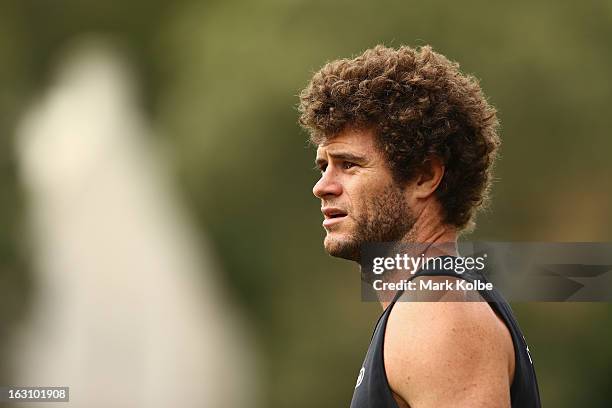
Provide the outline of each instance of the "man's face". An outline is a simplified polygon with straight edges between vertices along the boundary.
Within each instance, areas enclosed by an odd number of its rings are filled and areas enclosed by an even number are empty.
[[[328,141],[318,146],[316,162],[321,172],[321,178],[313,188],[313,194],[320,199],[324,217],[323,226],[327,233],[324,242],[325,248],[330,255],[352,260],[359,261],[361,244],[368,242],[386,242],[403,240],[411,230],[414,224],[414,217],[405,199],[404,189],[394,182],[391,172],[382,154],[376,146],[374,132],[367,130],[346,130]]]

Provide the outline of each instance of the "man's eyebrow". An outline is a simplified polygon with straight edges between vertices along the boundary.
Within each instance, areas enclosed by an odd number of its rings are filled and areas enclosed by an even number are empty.
[[[362,163],[366,161],[366,157],[352,153],[348,152],[328,152],[328,156],[329,156],[337,160],[343,160],[358,163]],[[324,158],[316,158],[315,164],[318,166],[328,161]]]

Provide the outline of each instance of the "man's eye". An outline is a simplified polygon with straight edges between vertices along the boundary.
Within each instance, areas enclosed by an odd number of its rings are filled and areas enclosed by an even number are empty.
[[[356,164],[351,162],[343,162],[342,166],[343,168],[343,169],[347,170],[351,168],[356,166]]]

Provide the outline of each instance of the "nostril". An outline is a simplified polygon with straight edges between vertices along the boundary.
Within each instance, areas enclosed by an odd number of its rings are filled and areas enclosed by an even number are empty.
[[[313,188],[313,194],[318,197],[321,197],[327,194],[329,189],[328,187],[328,183],[324,183],[321,179],[319,182],[317,182]]]

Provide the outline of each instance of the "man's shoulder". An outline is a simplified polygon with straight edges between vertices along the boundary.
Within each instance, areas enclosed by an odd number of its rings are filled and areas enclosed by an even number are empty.
[[[400,395],[410,394],[418,399],[427,387],[431,392],[431,385],[435,383],[438,390],[442,393],[464,393],[467,399],[470,394],[469,388],[477,382],[495,377],[491,385],[492,389],[508,387],[514,367],[514,354],[511,335],[505,325],[485,301],[457,301],[458,293],[451,293],[444,299],[453,301],[425,302],[396,302],[388,319],[385,335],[384,356],[385,367],[389,383],[393,391]]]
[[[445,295],[438,301],[411,301],[409,296],[407,302],[403,296],[394,306],[389,316],[386,331],[385,350],[392,349],[397,346],[400,351],[409,352],[427,346],[423,343],[439,344],[452,343],[448,345],[465,343],[476,344],[484,342],[508,340],[512,342],[508,329],[502,320],[484,300],[476,300],[473,294],[460,293],[453,291],[445,291]]]

